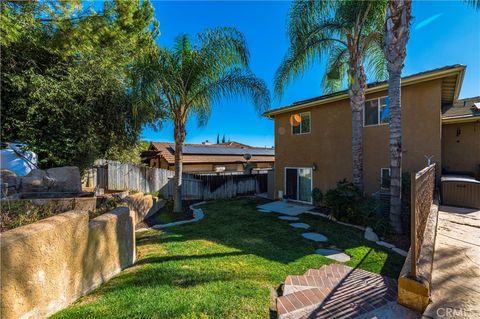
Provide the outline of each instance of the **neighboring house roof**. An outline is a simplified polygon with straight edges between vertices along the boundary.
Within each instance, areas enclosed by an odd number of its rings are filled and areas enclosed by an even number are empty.
[[[403,77],[401,82],[402,86],[405,86],[437,79],[442,79],[442,105],[451,104],[457,100],[466,67],[465,65],[456,64],[422,72]],[[290,105],[271,110],[264,113],[263,116],[270,117],[280,114],[303,109],[308,107],[320,105],[349,98],[348,94],[348,90],[344,90],[338,92],[296,102]],[[381,81],[367,84],[366,94],[368,94],[383,91],[388,88],[388,81]]]
[[[442,107],[442,122],[454,122],[463,121],[480,120],[480,96],[462,99],[461,99],[452,104]]]
[[[246,154],[250,154],[252,158],[248,161],[259,162],[274,162],[274,148],[266,148],[254,147],[244,144],[236,142],[226,142],[228,143],[214,144],[185,144],[183,150],[183,163],[246,163],[247,161],[243,155]],[[150,158],[159,155],[163,158],[170,164],[175,164],[175,147],[174,143],[162,142],[151,142],[151,145],[148,151],[142,153],[142,158]]]

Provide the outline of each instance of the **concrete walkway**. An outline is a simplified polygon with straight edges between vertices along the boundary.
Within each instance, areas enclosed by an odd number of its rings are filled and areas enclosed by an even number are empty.
[[[480,210],[442,206],[439,210],[437,236],[435,249],[432,284],[432,302],[424,313],[423,318],[480,318]]]

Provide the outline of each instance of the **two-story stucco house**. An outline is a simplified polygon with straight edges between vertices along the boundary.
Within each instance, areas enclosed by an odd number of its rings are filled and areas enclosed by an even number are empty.
[[[410,172],[417,171],[426,166],[428,157],[437,164],[437,176],[444,172],[468,174],[480,178],[480,97],[458,100],[458,97],[466,67],[462,65],[453,65],[408,76],[402,79],[402,115],[403,171]],[[351,125],[351,113],[347,90],[335,93],[301,101],[288,106],[268,111],[264,115],[275,120],[275,195],[279,198],[285,194],[289,199],[305,202],[311,202],[311,192],[316,186],[323,192],[335,187],[337,182],[343,179],[352,180]],[[387,82],[371,83],[366,90],[363,130],[364,181],[365,193],[371,194],[383,188],[388,188],[389,160],[389,106],[387,88]]]

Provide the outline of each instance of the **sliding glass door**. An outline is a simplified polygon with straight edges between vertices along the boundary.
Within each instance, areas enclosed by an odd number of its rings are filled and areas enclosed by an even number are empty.
[[[312,168],[285,168],[285,187],[286,195],[288,199],[311,203],[312,179]]]

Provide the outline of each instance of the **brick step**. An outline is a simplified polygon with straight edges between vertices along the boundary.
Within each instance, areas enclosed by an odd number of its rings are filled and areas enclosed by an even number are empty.
[[[387,277],[339,264],[324,265],[319,269],[310,269],[302,276],[287,276],[284,287],[284,295],[277,298],[277,313],[279,319],[318,318],[353,318],[366,313],[396,300],[396,281]]]
[[[277,298],[277,318],[282,319],[296,319],[308,314],[317,308],[330,293],[333,287],[320,287],[318,288],[311,288],[298,291]]]
[[[326,277],[316,276],[302,275],[304,276],[288,276],[284,282],[283,291],[284,296],[295,292],[304,290],[312,288],[321,288],[325,287],[327,288],[331,288],[335,287],[338,283],[338,279]]]

